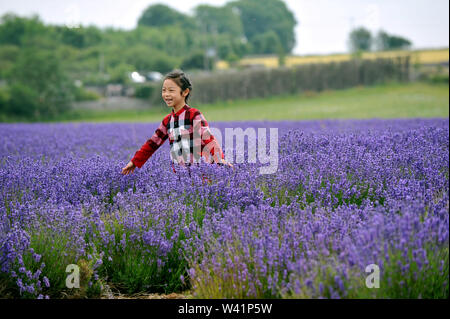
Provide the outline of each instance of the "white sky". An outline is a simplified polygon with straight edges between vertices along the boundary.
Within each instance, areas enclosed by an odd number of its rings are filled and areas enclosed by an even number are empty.
[[[297,44],[294,50],[294,54],[316,54],[343,53],[348,51],[347,41],[349,33],[352,27],[363,26],[376,33],[380,28],[391,34],[405,37],[412,41],[414,48],[437,48],[449,46],[449,0],[283,0],[294,14],[299,24],[295,29]],[[0,0],[0,16],[9,11],[24,16],[28,16],[36,12],[46,24],[81,24],[85,26],[93,24],[99,27],[111,26],[124,29],[130,29],[134,28],[141,13],[151,4],[164,3],[184,13],[190,13],[197,4],[207,4],[220,6],[224,4],[230,0],[88,0]]]

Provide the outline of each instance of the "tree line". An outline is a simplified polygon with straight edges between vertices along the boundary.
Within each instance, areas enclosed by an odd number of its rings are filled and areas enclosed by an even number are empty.
[[[294,28],[297,22],[282,0],[238,0],[229,2],[222,6],[200,5],[196,7],[192,15],[183,14],[177,10],[162,4],[150,5],[140,16],[134,29],[128,30],[90,26],[79,26],[49,25],[42,22],[39,16],[22,17],[12,13],[8,13],[0,17],[0,114],[37,119],[55,116],[69,109],[72,101],[81,100],[94,97],[82,89],[81,85],[104,85],[108,83],[130,84],[129,73],[135,71],[145,72],[154,71],[166,73],[175,68],[187,70],[204,69],[213,69],[216,59],[222,59],[232,63],[249,54],[290,53],[295,45]]]
[[[197,69],[212,68],[214,60],[236,61],[245,55],[258,54],[290,53],[295,45],[295,37],[294,28],[297,22],[282,0],[240,0],[230,2],[221,7],[206,5],[200,5],[195,8],[192,16],[184,14],[168,6],[161,4],[151,5],[142,13],[137,22],[137,26],[132,30],[108,28],[101,29],[94,26],[73,27],[53,25],[45,25],[38,16],[30,18],[7,14],[0,19],[0,47],[1,67],[0,78],[6,78],[21,49],[31,47],[35,50],[49,50],[55,52],[55,57],[62,59],[67,66],[69,73],[84,83],[99,84],[106,82],[122,83],[128,81],[124,73],[134,71],[157,71],[165,73],[176,67],[186,69]]]
[[[95,94],[84,90],[83,85],[104,85],[108,83],[131,84],[129,74],[134,71],[142,72],[155,71],[166,73],[175,68],[191,71],[198,69],[212,70],[218,59],[227,61],[232,65],[244,56],[264,54],[277,54],[281,59],[292,51],[295,45],[294,29],[297,23],[293,14],[281,0],[233,0],[222,6],[198,5],[190,16],[163,4],[152,5],[142,12],[134,29],[128,30],[90,26],[72,26],[44,24],[38,16],[23,17],[10,13],[0,16],[0,121],[3,115],[37,120],[51,118],[70,110],[73,101],[98,98]],[[363,50],[368,36],[359,31],[354,38],[355,47]],[[150,90],[145,95],[152,95],[152,87],[143,87]],[[392,43],[392,36],[382,43]]]
[[[410,49],[412,45],[411,41],[403,37],[396,35],[392,35],[383,30],[379,30],[377,34],[373,35],[369,30],[363,27],[359,27],[352,30],[349,36],[349,48],[351,52],[355,53],[365,51],[384,51],[404,49]]]

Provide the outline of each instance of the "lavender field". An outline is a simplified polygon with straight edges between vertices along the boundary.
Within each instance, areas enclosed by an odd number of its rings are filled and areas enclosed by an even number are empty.
[[[234,164],[234,168],[206,164],[172,172],[167,141],[142,168],[127,176],[121,175],[121,170],[159,124],[0,124],[0,298],[98,298],[108,289],[129,294],[141,292],[187,292],[197,298],[449,298],[449,120],[445,119],[374,120],[342,120],[263,122],[224,122],[211,125],[224,131],[228,127],[279,127],[279,160],[277,173],[268,175],[259,175],[258,164]],[[66,266],[76,264],[80,269],[80,288],[66,288]],[[373,264],[379,267],[379,288],[368,288],[366,267]]]

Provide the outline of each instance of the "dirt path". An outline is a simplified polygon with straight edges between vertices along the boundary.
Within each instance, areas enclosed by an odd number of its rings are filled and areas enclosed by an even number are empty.
[[[119,295],[105,296],[101,298],[104,299],[189,299],[190,296],[188,295],[172,293],[167,295],[163,294],[149,294],[141,293],[143,294],[125,295]]]
[[[189,291],[181,293],[160,294],[156,293],[138,293],[129,295],[127,294],[123,294],[119,292],[113,292],[111,288],[107,285],[105,285],[103,291],[103,295],[102,293],[101,299],[188,299],[193,298]]]

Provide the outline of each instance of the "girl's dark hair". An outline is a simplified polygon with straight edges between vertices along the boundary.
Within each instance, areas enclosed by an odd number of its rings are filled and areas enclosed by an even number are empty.
[[[192,85],[189,79],[183,71],[179,70],[173,70],[173,71],[169,73],[165,76],[164,80],[169,79],[173,80],[181,89],[182,92],[189,88],[189,92],[185,99],[186,103],[187,102],[190,96],[192,89]]]

